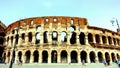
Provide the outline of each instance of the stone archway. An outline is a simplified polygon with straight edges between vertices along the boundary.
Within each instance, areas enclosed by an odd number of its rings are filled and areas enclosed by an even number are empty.
[[[18,57],[19,61],[22,61],[22,52],[20,50],[18,53]]]
[[[51,62],[53,63],[57,63],[57,51],[55,50],[53,50],[51,54]]]
[[[83,59],[86,63],[87,61],[87,53],[85,51],[81,51],[80,55],[81,61],[82,63]]]
[[[61,53],[61,63],[67,63],[67,53],[64,49]]]
[[[101,64],[103,60],[103,54],[100,52],[97,53],[98,57],[98,60]]]
[[[111,53],[112,62],[116,62],[115,54],[113,53]]]
[[[92,50],[89,55],[90,59],[90,61],[91,63],[95,63],[95,54]]]
[[[38,62],[39,58],[39,53],[36,49],[36,51],[34,51],[33,55],[34,53],[34,62]]]
[[[48,52],[47,51],[43,51],[42,54],[42,63],[48,63]]]
[[[31,52],[30,51],[26,51],[25,56],[26,56],[26,60],[25,63],[30,63],[30,58]]]
[[[77,59],[77,52],[76,51],[72,51],[71,54],[71,63],[77,63],[78,62]]]
[[[110,56],[108,52],[105,53],[105,58],[108,63],[110,62]]]

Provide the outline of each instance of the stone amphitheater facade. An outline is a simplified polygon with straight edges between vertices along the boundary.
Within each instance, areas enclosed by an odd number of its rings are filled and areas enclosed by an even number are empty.
[[[116,32],[103,28],[102,28],[91,26],[90,27],[86,18],[73,17],[61,16],[45,16],[43,17],[38,17],[22,19],[15,22],[9,25],[6,30],[6,43],[5,41],[6,46],[3,55],[5,57],[5,61],[9,63],[12,56],[12,52],[14,45],[16,45],[15,50],[13,53],[14,59],[15,57],[14,62],[17,63],[17,60],[22,60],[24,64],[25,63],[81,63],[81,61],[85,60],[86,63],[91,63],[102,62],[103,59],[110,60],[111,63],[114,62],[119,59],[120,55],[120,34],[119,30]]]

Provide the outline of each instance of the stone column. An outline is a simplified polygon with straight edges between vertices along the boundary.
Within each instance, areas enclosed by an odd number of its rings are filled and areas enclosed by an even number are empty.
[[[15,52],[15,61],[14,61],[16,65],[18,60],[19,60],[18,56],[18,52]]]
[[[39,61],[37,62],[42,63],[42,52],[40,50],[39,55]]]
[[[16,43],[16,41],[14,36],[13,35],[13,39],[12,48]]]
[[[112,36],[111,39],[111,45],[114,45],[114,42]]]
[[[90,57],[88,52],[87,55],[87,63],[90,63]]]
[[[19,36],[18,43],[19,47],[21,44],[22,38],[23,37]]]
[[[22,56],[21,59],[24,64],[26,60],[26,57],[25,52],[22,52]]]
[[[61,34],[62,33],[58,32],[58,42],[62,43],[61,42]]]
[[[28,44],[29,40],[28,42],[29,37],[28,39],[28,35],[29,34],[25,35],[25,42],[27,46]]]
[[[71,56],[69,51],[68,54],[68,63],[71,63]]]
[[[78,62],[79,63],[81,63],[80,54],[79,52],[78,54],[78,58],[77,56]]]
[[[93,36],[93,43],[96,43],[96,39],[94,33]]]
[[[40,44],[43,44],[44,40],[43,42],[44,35],[43,37],[43,31],[41,31],[40,34]]]
[[[33,33],[32,38],[32,44],[35,45],[36,39],[35,35],[36,37],[35,33]]]
[[[8,62],[8,51],[6,51],[6,58],[5,62]]]
[[[31,51],[30,59],[30,63],[33,63],[34,59],[33,51],[32,53]]]
[[[11,38],[9,36],[9,39],[7,43],[8,46],[12,46],[11,42]]]
[[[53,32],[49,31],[48,39],[48,43],[52,43],[52,33]]]
[[[57,63],[61,63],[60,57],[61,59],[60,54],[58,51],[57,56]]]
[[[106,44],[109,45],[108,36],[106,38]]]
[[[98,63],[99,62],[97,52],[95,52],[95,62]]]
[[[48,63],[51,63],[51,51],[49,51],[48,54]]]
[[[76,38],[76,43],[79,44],[80,44],[79,40],[80,38],[79,37],[79,33],[77,33]]]
[[[67,44],[70,44],[70,32],[66,32],[68,33],[67,36]]]
[[[89,44],[88,41],[88,34],[85,34],[85,44],[88,45]]]
[[[102,36],[100,34],[100,44],[103,44],[102,40]]]

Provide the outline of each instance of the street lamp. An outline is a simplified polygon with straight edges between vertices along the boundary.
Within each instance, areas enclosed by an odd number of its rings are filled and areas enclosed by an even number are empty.
[[[12,68],[13,63],[15,59],[14,54],[16,46],[16,42],[19,40],[15,40],[12,52],[12,58],[11,59],[9,68]],[[20,21],[18,21],[18,28],[15,30],[17,30],[17,34],[18,36],[18,32],[20,28]]]
[[[117,30],[120,30],[119,23],[117,18],[111,18],[115,20],[111,20],[112,25],[114,25],[114,22],[116,22],[118,27]]]

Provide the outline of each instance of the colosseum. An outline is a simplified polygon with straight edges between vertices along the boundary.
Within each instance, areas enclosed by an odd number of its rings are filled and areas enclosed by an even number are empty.
[[[24,64],[25,63],[81,63],[84,59],[86,63],[101,63],[103,59],[108,60],[112,63],[119,59],[120,55],[120,30],[117,30],[117,32],[107,29],[93,26],[89,26],[88,22],[86,18],[75,17],[59,16],[46,16],[42,17],[38,17],[22,19],[14,22],[7,27],[5,31],[6,33],[5,39],[6,39],[5,45],[6,45],[2,56],[4,57],[6,62],[9,63],[13,55],[14,59],[14,62],[17,63],[17,60],[22,60]],[[15,49],[14,51],[14,47],[15,45]]]

